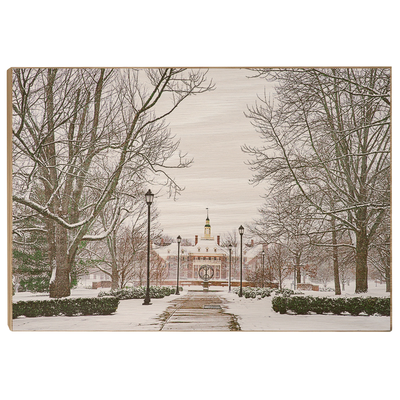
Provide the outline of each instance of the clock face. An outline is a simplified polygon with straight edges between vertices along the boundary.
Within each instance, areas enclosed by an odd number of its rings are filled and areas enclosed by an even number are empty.
[[[214,275],[214,269],[210,266],[208,265],[204,265],[199,268],[199,274],[200,278],[206,281],[207,280],[211,279]]]

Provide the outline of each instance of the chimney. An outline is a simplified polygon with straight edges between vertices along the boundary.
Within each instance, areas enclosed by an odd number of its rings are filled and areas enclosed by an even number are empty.
[[[220,245],[220,237],[218,234],[217,239],[217,244]]]
[[[195,245],[197,245],[198,241],[198,235],[195,235]]]
[[[254,241],[252,238],[251,243],[251,247],[254,247]]]

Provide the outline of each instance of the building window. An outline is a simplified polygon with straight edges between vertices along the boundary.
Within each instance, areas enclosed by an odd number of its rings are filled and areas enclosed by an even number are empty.
[[[218,251],[216,250],[218,249],[214,248],[214,252]]]
[[[198,252],[200,252],[200,248],[198,248]]]
[[[208,252],[208,250],[210,249],[206,248],[206,252]]]

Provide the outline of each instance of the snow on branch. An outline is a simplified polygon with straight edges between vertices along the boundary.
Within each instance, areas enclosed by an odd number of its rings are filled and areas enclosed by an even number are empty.
[[[83,236],[82,240],[89,241],[93,241],[102,240],[104,239],[112,233],[115,228],[115,227],[120,215],[121,209],[122,208],[118,207],[113,220],[108,229],[101,233],[102,234],[94,235],[87,235]]]
[[[89,217],[79,222],[71,224],[67,222],[59,216],[51,212],[45,207],[31,200],[26,199],[25,197],[21,197],[17,195],[13,195],[12,200],[18,203],[29,207],[36,211],[42,215],[55,221],[59,224],[67,229],[73,229],[78,228],[86,224],[91,220],[92,216]]]

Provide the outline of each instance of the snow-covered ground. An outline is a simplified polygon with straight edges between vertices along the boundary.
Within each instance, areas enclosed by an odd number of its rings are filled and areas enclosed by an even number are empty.
[[[226,311],[237,316],[242,331],[389,331],[391,327],[391,318],[380,316],[320,315],[282,315],[273,311],[271,305],[272,297],[267,297],[263,299],[253,299],[239,298],[235,293],[228,293],[227,288],[211,288],[223,291],[218,293],[228,301],[225,307]],[[178,296],[173,295],[158,299],[152,299],[152,306],[142,306],[143,299],[122,300],[115,314],[107,316],[77,316],[39,317],[33,318],[19,317],[13,320],[13,330],[44,331],[152,331],[160,329],[159,318],[173,299]],[[48,299],[47,295],[29,293],[25,292],[14,295],[12,301]],[[71,297],[96,297],[101,289],[77,289],[72,291]],[[372,284],[366,296],[388,296],[383,285]],[[312,292],[304,291],[304,295],[327,296],[334,296],[334,292]],[[354,286],[347,287],[342,296],[354,296]],[[188,289],[202,289],[198,287],[185,287],[180,296],[186,295]]]
[[[229,312],[238,316],[238,321],[243,331],[390,331],[390,317],[376,316],[325,315],[298,315],[280,314],[273,311],[271,305],[272,298],[268,297],[261,299],[248,299],[238,297],[236,294],[226,293],[225,298],[230,301],[229,308]],[[303,292],[307,295],[312,295],[312,292]]]
[[[106,331],[159,330],[158,317],[168,307],[168,303],[177,295],[172,295],[159,299],[151,299],[151,305],[143,306],[143,299],[133,299],[120,301],[116,314],[110,315],[76,316],[69,317],[65,316],[42,317],[28,318],[22,316],[13,320],[13,330],[18,330],[59,331]],[[13,302],[31,300],[42,300],[49,299],[48,295],[25,292],[16,294],[13,298]],[[109,289],[74,289],[71,294],[70,298],[81,297],[96,297],[100,291],[104,291]]]
[[[298,315],[280,314],[273,311],[271,305],[272,297],[267,297],[263,299],[249,299],[241,298],[232,293],[226,293],[225,298],[230,302],[229,307],[230,312],[239,316],[238,321],[243,331],[350,331],[389,331],[391,328],[391,318],[380,316],[362,316],[340,315]],[[369,291],[361,296],[371,296],[386,297],[391,295],[385,291],[385,285],[370,281],[369,284]],[[356,296],[355,291],[355,285],[353,281],[349,286],[347,284],[341,296]],[[321,296],[335,296],[334,292],[302,291],[304,295]]]

